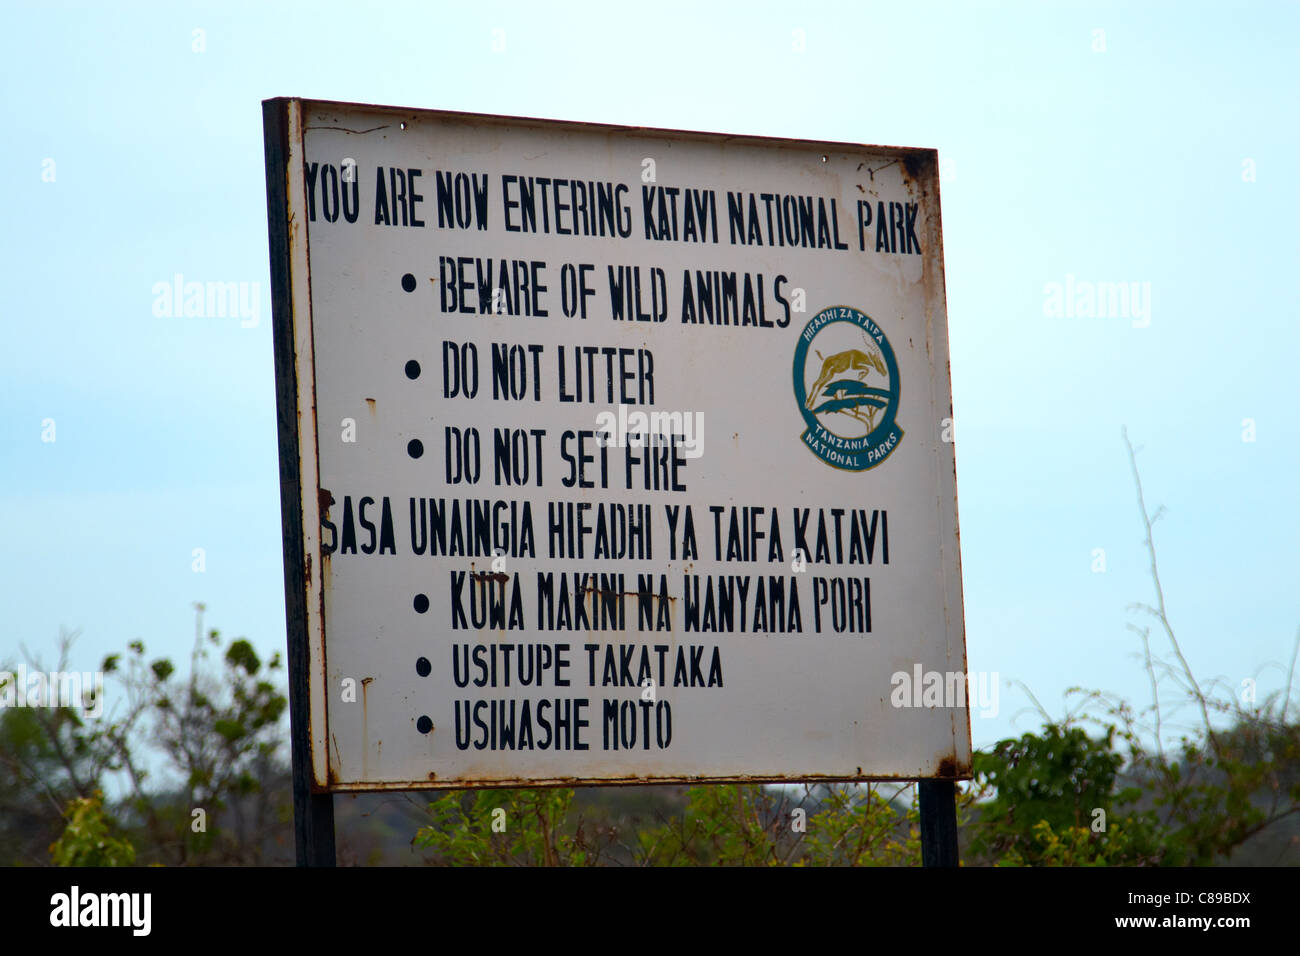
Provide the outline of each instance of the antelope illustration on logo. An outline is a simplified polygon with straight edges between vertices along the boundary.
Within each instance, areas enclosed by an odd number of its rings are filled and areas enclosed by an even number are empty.
[[[879,407],[865,397],[869,391],[861,384],[873,369],[883,377],[888,374],[883,360],[864,334],[864,339],[868,341],[867,350],[849,349],[824,357],[819,351],[813,350],[823,364],[819,375],[807,394],[806,407],[815,413],[824,410],[844,413],[866,424],[869,431],[874,427],[874,419]],[[835,377],[845,373],[856,373],[856,381],[848,379],[832,381]],[[814,408],[820,397],[832,397],[832,401],[827,402],[819,408]]]

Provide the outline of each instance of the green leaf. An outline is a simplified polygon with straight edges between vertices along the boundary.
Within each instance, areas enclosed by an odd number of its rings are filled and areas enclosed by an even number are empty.
[[[256,674],[260,666],[260,661],[250,642],[240,639],[232,643],[228,649],[225,656],[226,664],[243,669],[250,677]]]
[[[212,728],[228,742],[232,742],[242,737],[246,734],[246,729],[242,723],[236,720],[224,719],[217,719]]]
[[[173,673],[174,667],[169,660],[162,658],[154,661],[151,665],[151,669],[158,681],[165,681]]]

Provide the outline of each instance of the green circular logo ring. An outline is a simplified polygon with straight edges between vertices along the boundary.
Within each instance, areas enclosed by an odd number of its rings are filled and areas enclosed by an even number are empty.
[[[895,422],[900,400],[900,378],[895,354],[882,329],[866,314],[852,307],[834,306],[822,310],[811,318],[800,335],[794,355],[793,374],[794,395],[807,428],[800,437],[803,444],[818,457],[831,466],[850,471],[866,471],[882,463],[898,446],[904,434]],[[821,372],[810,390],[805,380],[808,353],[816,337],[829,325],[846,322],[859,327],[874,347],[845,350],[823,358]],[[817,417],[828,413],[841,413],[865,425],[868,433],[860,438],[844,438],[829,430]],[[866,384],[874,373],[888,378],[888,388],[879,388]]]

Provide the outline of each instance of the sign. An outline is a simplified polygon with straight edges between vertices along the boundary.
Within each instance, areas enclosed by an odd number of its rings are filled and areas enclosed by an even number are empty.
[[[283,116],[282,150],[268,143],[290,630],[301,635],[299,721],[316,791],[518,784],[963,777],[969,775],[970,748],[937,163],[934,151],[740,137],[290,100],[268,104]]]

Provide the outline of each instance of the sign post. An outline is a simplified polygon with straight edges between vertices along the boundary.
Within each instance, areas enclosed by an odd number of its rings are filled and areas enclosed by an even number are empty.
[[[273,313],[276,317],[273,328],[277,392],[277,408],[284,557],[291,736],[291,768],[297,866],[333,866],[336,861],[332,794],[314,792],[311,786],[309,652],[304,583],[306,579],[301,503],[301,479],[296,404],[297,389],[292,298],[292,265],[289,254],[290,226],[287,193],[288,131],[285,111],[279,102],[269,101],[263,105],[263,115]]]
[[[954,781],[969,777],[970,745],[937,161],[934,151],[629,128],[290,99],[264,102],[299,863],[333,863],[332,793],[344,791],[673,782],[919,780],[926,864],[956,864]]]
[[[923,780],[918,781],[918,788],[922,861],[923,867],[957,867],[959,863],[956,811],[956,788],[954,782],[947,780]]]

